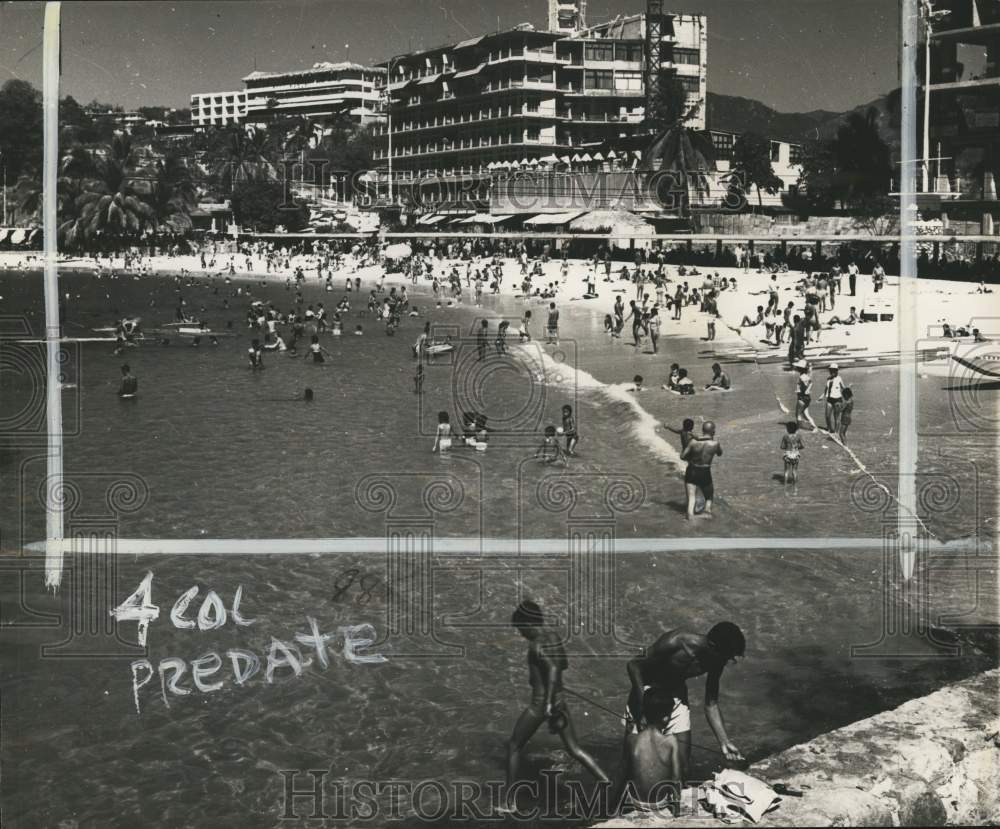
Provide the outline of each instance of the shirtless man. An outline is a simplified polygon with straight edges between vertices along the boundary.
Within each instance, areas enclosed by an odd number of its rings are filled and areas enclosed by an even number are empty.
[[[678,737],[669,729],[674,708],[674,698],[669,690],[653,687],[644,692],[642,698],[642,712],[649,726],[643,729],[629,728],[624,739],[623,771],[624,797],[616,797],[614,803],[620,803],[624,812],[633,811],[664,816],[677,815],[680,796],[677,781],[684,779],[680,776],[681,748]]]
[[[685,482],[687,497],[686,519],[690,520],[694,518],[697,493],[700,489],[705,500],[705,505],[701,515],[711,518],[711,512],[714,489],[711,471],[711,464],[715,456],[723,456],[722,446],[715,438],[715,424],[711,421],[706,421],[702,427],[702,437],[691,441],[681,454],[681,459],[687,461],[687,468],[685,474]]]
[[[649,787],[654,774],[677,785],[679,793],[687,776],[691,750],[691,725],[686,680],[705,675],[705,716],[727,761],[743,760],[740,750],[729,738],[718,702],[721,676],[727,664],[744,656],[746,644],[741,628],[731,622],[719,622],[705,635],[675,629],[664,634],[646,651],[646,655],[632,660],[627,665],[631,688],[627,709],[628,718],[625,742],[625,763],[636,794],[641,800],[651,796]],[[652,735],[643,740],[638,739],[648,730],[657,730],[665,742]],[[664,698],[672,700],[672,706],[665,704]],[[657,801],[663,801],[661,789]],[[664,706],[670,712],[664,717]]]

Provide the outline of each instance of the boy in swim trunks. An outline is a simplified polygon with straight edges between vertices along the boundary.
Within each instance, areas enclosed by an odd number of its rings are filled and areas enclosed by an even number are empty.
[[[507,743],[507,777],[508,793],[516,781],[521,751],[543,722],[547,721],[551,732],[558,735],[567,751],[601,782],[606,783],[610,780],[593,758],[579,745],[567,705],[563,695],[562,674],[568,667],[568,661],[562,641],[556,632],[546,626],[542,611],[534,601],[526,600],[520,603],[512,615],[511,624],[529,643],[527,655],[531,700],[521,714]],[[513,811],[516,806],[508,797],[505,811]]]
[[[745,655],[745,637],[739,627],[730,622],[719,622],[705,635],[679,630],[673,630],[661,635],[642,657],[631,660],[626,667],[632,687],[626,709],[625,758],[635,754],[635,748],[629,751],[630,735],[640,734],[650,727],[658,729],[661,735],[670,739],[674,763],[667,778],[681,785],[687,778],[691,747],[691,725],[686,680],[706,674],[705,697],[705,716],[726,759],[730,761],[743,760],[740,751],[729,738],[718,702],[721,676],[726,665]],[[647,692],[651,689],[671,698],[673,704],[668,718],[654,709],[646,710]]]
[[[682,452],[694,438],[693,430],[695,425],[693,419],[689,418],[685,418],[682,423],[682,429],[678,430],[664,423],[664,427],[680,437]]]
[[[840,411],[839,430],[838,434],[842,443],[846,444],[846,433],[851,423],[854,404],[853,396],[853,392],[851,388],[845,387],[842,393],[842,406]]]

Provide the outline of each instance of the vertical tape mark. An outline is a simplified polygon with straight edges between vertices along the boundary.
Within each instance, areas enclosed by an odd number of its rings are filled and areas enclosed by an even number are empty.
[[[46,586],[53,590],[58,588],[62,579],[64,526],[62,481],[63,475],[63,442],[61,386],[59,381],[60,367],[60,313],[57,250],[58,109],[60,77],[60,2],[48,2],[45,7],[43,53],[43,99],[44,131],[43,160],[43,226],[45,322],[47,363],[46,384],[47,420],[46,539]]]
[[[900,259],[900,275],[898,289],[898,331],[900,351],[915,350],[917,341],[917,267],[916,244],[912,234],[912,221],[916,218],[917,120],[917,55],[919,36],[919,0],[902,0],[900,69],[901,77],[901,114]],[[918,366],[915,360],[901,362],[899,374],[898,473],[898,495],[901,508],[898,515],[900,540],[915,535],[911,517],[917,512],[915,475],[918,461],[916,377]],[[905,579],[912,578],[915,561],[915,550],[900,543],[900,569]]]

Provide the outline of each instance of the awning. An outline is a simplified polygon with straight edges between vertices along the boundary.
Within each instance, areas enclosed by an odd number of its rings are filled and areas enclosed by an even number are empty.
[[[5,242],[12,231],[4,228],[0,228],[0,243]]]
[[[571,212],[540,214],[529,219],[524,222],[524,226],[554,226],[566,224],[583,214],[584,211],[571,211]]]
[[[440,80],[443,73],[439,73],[434,75],[422,78],[417,81],[417,85],[425,85],[434,83]]]
[[[486,67],[487,63],[484,62],[472,69],[456,72],[453,77],[456,79],[473,76],[477,74]]]
[[[476,37],[460,42],[453,47],[455,49],[461,49],[470,47],[476,45],[485,39],[486,35],[483,35]]]
[[[427,226],[436,224],[444,220],[448,216],[437,214],[427,216],[423,216],[418,219],[416,223],[418,225],[422,225]]]
[[[27,232],[23,229],[15,229],[10,238],[11,245],[18,245],[23,243],[27,238]]]
[[[474,214],[476,215],[464,219],[459,223],[463,224],[495,224],[512,218],[512,215]]]

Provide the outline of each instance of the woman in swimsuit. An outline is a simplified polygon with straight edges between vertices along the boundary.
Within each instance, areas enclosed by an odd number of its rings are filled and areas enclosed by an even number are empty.
[[[432,452],[440,451],[442,453],[446,452],[451,449],[453,435],[450,423],[450,417],[447,411],[440,411],[438,415],[438,423]]]

